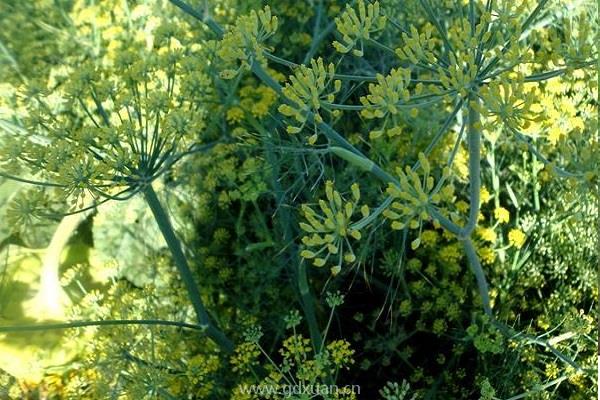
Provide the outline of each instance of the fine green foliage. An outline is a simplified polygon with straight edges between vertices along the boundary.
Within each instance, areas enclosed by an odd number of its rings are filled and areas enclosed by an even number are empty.
[[[598,8],[592,1],[532,0],[280,1],[242,0],[47,0],[32,2],[0,2],[0,219],[0,352],[37,363],[35,376],[0,359],[0,398],[311,399],[589,399],[597,395],[595,318],[598,290],[600,183],[598,121]],[[41,355],[50,341],[62,367],[51,369]],[[19,350],[23,332],[39,338]]]

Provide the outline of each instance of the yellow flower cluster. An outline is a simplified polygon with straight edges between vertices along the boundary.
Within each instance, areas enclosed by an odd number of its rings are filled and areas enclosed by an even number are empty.
[[[540,116],[535,116],[533,111],[532,106],[536,100],[536,92],[524,82],[523,76],[519,74],[512,74],[512,77],[504,76],[497,80],[495,80],[481,89],[482,103],[475,103],[473,104],[481,113],[484,117],[488,117],[490,126],[502,125],[511,130],[521,131],[523,128],[527,128],[531,123],[539,120]]]
[[[351,51],[354,56],[362,57],[364,53],[364,46],[363,41],[370,39],[372,34],[380,31],[384,29],[386,21],[386,17],[381,14],[379,2],[370,3],[366,7],[364,0],[357,1],[358,15],[355,9],[348,4],[343,14],[335,19],[336,26],[338,31],[342,36],[342,43],[334,40],[333,45],[336,50],[341,53],[347,53]],[[355,48],[358,44],[360,49]]]
[[[351,188],[352,194],[352,201],[345,201],[338,191],[334,190],[332,181],[327,181],[325,190],[327,201],[319,199],[319,206],[323,215],[319,214],[308,205],[303,205],[302,209],[306,222],[300,223],[301,229],[308,234],[302,238],[302,242],[306,248],[300,254],[305,259],[312,259],[314,265],[320,267],[325,265],[332,256],[338,258],[331,270],[333,275],[339,274],[342,262],[351,263],[356,260],[349,238],[360,240],[361,234],[357,222],[353,222],[354,215],[359,208],[363,219],[369,216],[369,208],[365,205],[359,207],[360,192],[358,184],[353,184]]]
[[[309,382],[314,385],[323,385],[327,377],[334,376],[342,369],[348,369],[354,362],[353,356],[355,352],[351,348],[350,343],[343,339],[329,342],[323,349],[316,349],[309,339],[299,334],[294,333],[283,341],[282,346],[279,351],[282,359],[280,365],[275,364],[270,358],[269,374],[261,383],[278,389],[292,382]],[[357,399],[354,397],[340,396],[340,392],[335,394],[335,399]]]
[[[440,238],[439,239],[439,234],[434,230],[428,230],[430,229],[423,231],[421,235],[421,240],[424,245],[429,248],[433,248],[437,245]]]
[[[428,207],[433,205],[441,201],[445,197],[447,190],[441,190],[434,193],[435,185],[435,180],[431,174],[431,167],[429,162],[423,153],[419,153],[420,168],[423,174],[422,178],[416,171],[415,173],[408,165],[404,171],[398,167],[397,171],[400,185],[389,184],[387,192],[397,200],[392,203],[389,209],[384,211],[383,215],[392,221],[391,228],[398,230],[406,228],[415,229],[422,227],[422,221],[429,218],[429,214]],[[419,247],[421,240],[420,236],[412,242],[412,248],[415,249]],[[450,173],[446,167],[444,170],[442,180]]]
[[[241,88],[239,92],[240,102],[239,100],[239,105],[234,106],[227,110],[226,117],[227,121],[231,123],[238,123],[244,120],[246,113],[248,113],[256,118],[262,118],[268,115],[270,109],[277,99],[277,95],[274,90],[264,85],[253,86],[251,85],[246,85]]]
[[[244,111],[241,107],[235,106],[227,110],[226,117],[227,121],[231,123],[238,123],[244,120],[244,115],[245,117]]]
[[[463,98],[467,97],[468,93],[472,88],[478,72],[478,67],[475,58],[475,53],[468,53],[462,56],[460,60],[451,52],[449,56],[450,65],[445,69],[441,67],[438,68],[439,78],[444,88],[458,92]]]
[[[575,64],[584,63],[592,59],[597,58],[597,45],[595,31],[592,24],[595,24],[597,20],[589,16],[586,12],[583,6],[580,13],[574,15],[572,19],[565,19],[562,27],[564,31],[562,38],[555,38],[555,47],[558,51],[556,53],[561,54],[564,59],[570,63]]]
[[[560,111],[554,107],[546,109],[546,117],[543,125],[548,127],[547,138],[551,145],[556,145],[559,141],[559,140],[566,137],[575,130],[583,131],[585,127],[584,124],[584,120],[579,116],[577,116],[578,111],[573,103],[567,100],[560,101]]]
[[[369,84],[369,94],[360,98],[360,101],[366,108],[361,112],[362,116],[368,119],[378,118],[382,118],[389,114],[396,115],[399,111],[399,105],[400,101],[407,102],[410,98],[408,87],[411,81],[410,70],[398,68],[399,69],[392,69],[388,75],[384,76],[380,74],[376,74],[377,84]]]
[[[488,228],[481,227],[476,229],[476,231],[479,237],[484,241],[491,243],[495,243],[497,238],[497,235],[493,228]]]
[[[292,335],[284,340],[282,347],[280,351],[283,357],[288,358],[295,359],[299,355],[306,355],[312,351],[311,342],[309,338],[305,338],[301,335]]]
[[[405,32],[401,35],[405,46],[400,47],[395,50],[396,55],[402,60],[407,60],[414,64],[418,64],[420,62],[430,63],[432,64],[436,62],[436,57],[434,51],[435,45],[435,41],[432,36],[433,28],[430,23],[423,26],[421,33],[412,25],[410,29],[410,35]]]
[[[237,372],[243,373],[251,371],[254,366],[258,364],[258,358],[260,355],[260,350],[256,343],[252,342],[244,342],[236,347],[234,354],[231,357],[230,361],[232,365],[232,371]]]
[[[526,235],[519,229],[516,229],[516,228],[509,231],[508,236],[509,241],[510,245],[516,247],[514,248],[520,249],[523,245],[526,239]]]
[[[475,26],[475,30],[473,31],[470,21],[466,18],[462,18],[456,21],[449,27],[448,32],[449,40],[452,45],[454,52],[460,55],[471,53],[474,53],[481,43],[487,43],[492,35],[492,31],[488,29],[491,18],[491,14],[488,12],[483,12],[480,17],[480,22]]]
[[[289,78],[290,82],[286,84],[283,90],[284,96],[288,99],[291,104],[282,104],[278,110],[285,116],[294,118],[301,126],[287,126],[288,133],[297,133],[301,131],[307,122],[311,112],[314,113],[314,120],[317,124],[323,122],[323,118],[319,113],[324,101],[331,104],[334,100],[335,94],[339,92],[341,88],[341,81],[333,79],[335,71],[334,65],[330,63],[325,67],[323,60],[319,58],[316,60],[311,60],[311,68],[302,65],[294,71],[294,74]]]
[[[545,137],[551,146],[555,146],[563,139],[567,138],[576,132],[583,132],[585,129],[585,120],[583,117],[587,111],[588,104],[580,104],[582,99],[578,96],[569,95],[565,92],[570,88],[565,82],[559,79],[553,79],[548,81],[540,91],[538,90],[536,103],[533,104],[532,109],[544,116],[543,121],[536,121],[522,133],[531,136],[539,135],[540,132],[545,132]],[[578,83],[586,81],[584,75],[581,80],[577,80],[573,86],[578,86]],[[579,93],[585,93],[587,88],[583,88]]]
[[[480,200],[481,204],[485,204],[491,199],[491,195],[486,187],[482,187],[480,190]]]
[[[270,107],[277,101],[277,95],[274,90],[264,85],[258,85],[257,87],[251,86],[244,86],[240,91],[240,106],[245,110],[251,113],[255,118],[263,118],[269,113]]]
[[[348,367],[348,365],[354,363],[353,356],[355,351],[351,349],[350,344],[345,340],[335,340],[327,344],[326,348],[333,363],[337,368]]]
[[[496,258],[496,252],[493,248],[487,247],[482,247],[477,250],[477,253],[480,259],[483,264],[489,265],[493,264]]]
[[[252,63],[255,59],[262,63],[265,60],[263,52],[268,49],[263,43],[275,33],[278,27],[278,20],[276,16],[272,16],[270,7],[266,6],[264,9],[257,12],[253,9],[248,15],[240,16],[234,25],[223,37],[217,51],[218,56],[229,65],[239,62],[240,66],[236,69],[226,69],[221,72],[221,76],[225,79],[230,79],[236,76],[241,69],[250,69]]]
[[[503,207],[496,207],[494,211],[494,216],[496,220],[500,223],[508,223],[510,219],[510,212],[506,209]]]

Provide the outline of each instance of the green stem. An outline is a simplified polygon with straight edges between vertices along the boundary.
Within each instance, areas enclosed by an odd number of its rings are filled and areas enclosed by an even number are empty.
[[[352,225],[353,229],[360,230],[367,226],[377,218],[384,211],[389,208],[390,204],[394,201],[394,196],[389,196],[382,202],[383,203],[379,206],[371,213],[365,218],[363,218],[354,224]]]
[[[409,101],[413,101],[415,100],[434,97],[434,99],[425,101],[417,102],[399,102],[394,104],[395,107],[403,109],[410,109],[415,108],[426,107],[438,103],[442,101],[442,97],[438,95],[428,95],[424,96],[412,97]],[[369,106],[361,105],[351,105],[347,104],[331,103],[322,101],[321,104],[324,107],[328,109],[332,109],[350,111],[360,111],[365,109]]]
[[[372,39],[368,39],[367,42],[375,47],[381,49],[390,53],[395,56],[396,56],[395,50],[377,41]]]
[[[49,182],[36,181],[18,177],[18,176],[11,175],[3,172],[0,172],[0,177],[10,180],[11,180],[19,182],[38,186],[55,187],[66,188],[64,187],[68,187],[65,185]]]
[[[554,347],[554,345],[549,341],[524,333],[516,331],[513,327],[507,325],[499,321],[492,316],[491,318],[491,322],[505,337],[517,340],[521,340],[526,344],[533,344],[544,348],[548,350],[564,363],[569,365],[579,372],[591,373],[591,371],[583,368],[572,359]]]
[[[554,71],[548,71],[527,76],[524,79],[525,82],[537,82],[547,80],[561,75],[565,73],[569,69],[565,68],[561,68],[563,69],[552,70]]]
[[[232,342],[226,337],[224,333],[215,326],[211,320],[201,298],[200,290],[195,281],[184,254],[180,242],[176,236],[168,216],[150,183],[143,190],[144,197],[153,214],[171,253],[177,269],[188,293],[188,296],[193,306],[200,324],[206,326],[206,334],[225,351],[229,353],[233,352],[234,347]]]
[[[464,101],[463,99],[460,99],[455,107],[452,112],[445,121],[443,125],[437,133],[424,151],[425,156],[428,156],[443,136],[448,130],[463,105]],[[421,164],[418,160],[413,168],[413,172]]]
[[[317,15],[314,22],[313,33],[310,47],[303,60],[304,64],[308,63],[313,57],[317,50],[319,46],[326,36],[334,30],[335,26],[335,21],[331,21],[323,30],[319,32],[319,29],[321,22],[323,14],[323,2],[319,1],[319,6],[317,10]]]
[[[266,51],[262,53],[267,59],[274,62],[285,66],[289,68],[295,68],[299,66],[299,64],[293,62],[282,58],[270,53]]]
[[[420,0],[421,5],[425,11],[429,18],[431,23],[433,24],[440,35],[445,46],[446,52],[450,52],[454,53],[454,49],[450,42],[446,31],[444,27],[435,15],[434,11],[431,6],[428,0]]]
[[[480,113],[469,103],[469,124],[468,129],[469,175],[470,187],[469,191],[470,199],[470,205],[468,221],[464,228],[462,229],[461,236],[465,237],[469,237],[476,226],[478,220],[480,208],[480,191],[481,187],[480,166],[481,159],[480,150],[481,133],[479,129]],[[472,95],[470,101],[476,101],[474,95]]]
[[[427,206],[427,211],[432,218],[438,222],[439,222],[441,226],[455,235],[460,236],[461,230],[460,226],[456,224],[446,217],[433,206]]]
[[[321,102],[322,106],[328,109],[342,110],[349,111],[360,111],[366,108],[366,106],[362,105],[354,105],[342,104],[325,102]]]
[[[204,330],[204,326],[197,325],[174,321],[162,320],[97,320],[93,321],[74,321],[62,323],[48,324],[17,325],[15,326],[0,326],[0,333],[26,332],[39,331],[56,330],[69,329],[93,326],[108,326],[131,325],[152,325],[171,326],[196,330]]]
[[[333,76],[334,79],[345,81],[350,81],[371,82],[375,83],[378,82],[376,75],[361,75],[343,74],[335,73]],[[421,83],[425,84],[438,86],[442,86],[442,82],[438,80],[428,79],[411,79],[411,84],[416,84]],[[435,96],[439,97],[439,95],[435,93],[434,97]]]
[[[320,333],[314,307],[314,300],[312,296],[308,282],[308,276],[305,263],[303,262],[299,262],[298,271],[298,286],[302,302],[304,314],[307,320],[311,337],[311,338],[314,347],[317,351],[323,348],[323,338]]]
[[[373,75],[374,76],[363,75],[341,74],[336,73],[333,76],[334,79],[337,79],[345,81],[350,81],[371,82],[377,82],[377,77]]]
[[[224,35],[224,30],[206,13],[203,14],[196,10],[191,6],[185,2],[181,0],[168,0],[172,3],[186,13],[197,19],[201,21],[205,24],[220,38]]]
[[[470,267],[476,278],[478,289],[483,305],[484,312],[494,320],[490,303],[489,292],[489,286],[472,241],[469,237],[463,240],[463,243],[465,251]]]
[[[385,171],[371,160],[361,154],[357,154],[341,147],[332,146],[329,147],[329,151],[338,157],[342,158],[356,167],[362,170],[369,172],[373,174],[385,183],[391,183],[399,187],[400,187],[400,182],[393,176]]]

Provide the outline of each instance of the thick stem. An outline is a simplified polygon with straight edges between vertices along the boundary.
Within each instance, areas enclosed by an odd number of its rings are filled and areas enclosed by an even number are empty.
[[[469,174],[470,187],[469,189],[470,205],[468,221],[464,228],[462,229],[461,236],[466,238],[470,236],[477,224],[480,208],[480,202],[481,176],[480,165],[481,161],[480,148],[481,135],[480,128],[480,115],[473,105],[469,103],[469,112],[468,116],[469,120],[468,132]],[[471,96],[470,102],[477,101],[475,96]]]
[[[184,254],[179,240],[176,236],[168,216],[150,183],[143,190],[145,199],[151,210],[162,234],[170,250],[177,269],[182,280],[185,286],[200,324],[206,327],[206,334],[225,351],[229,353],[233,352],[234,347],[232,342],[228,339],[222,331],[217,328],[211,320],[203,303],[199,289],[195,281]]]
[[[480,148],[481,147],[480,116],[479,112],[475,108],[473,102],[478,101],[476,95],[472,94],[469,99],[468,129],[469,173],[470,186],[469,190],[470,204],[469,215],[468,220],[465,226],[461,231],[459,237],[463,242],[469,266],[475,276],[478,288],[483,305],[484,312],[494,320],[489,297],[489,286],[483,270],[478,256],[472,242],[471,236],[477,224],[480,210],[480,202],[481,176],[480,165],[481,161]]]
[[[483,305],[484,312],[494,320],[490,303],[489,292],[489,287],[484,272],[482,268],[476,251],[470,238],[468,238],[463,240],[464,247],[467,257],[469,265],[476,278],[478,289]]]

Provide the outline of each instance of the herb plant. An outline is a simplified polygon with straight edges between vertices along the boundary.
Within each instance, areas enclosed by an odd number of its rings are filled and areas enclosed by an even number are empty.
[[[68,341],[91,344],[75,350],[59,371],[46,370],[32,382],[14,372],[1,379],[7,397],[102,398],[201,398],[450,399],[589,398],[595,394],[594,304],[599,291],[593,268],[598,263],[600,182],[598,159],[597,5],[590,1],[526,0],[295,1],[71,1],[24,4],[0,3],[1,28],[0,178],[18,188],[0,205],[11,227],[2,233],[0,249],[7,256],[0,280],[0,293],[9,291],[25,262],[10,253],[33,254],[29,231],[45,226],[40,242],[48,241],[58,221],[75,221],[59,247],[67,254],[61,268],[45,269],[55,292],[66,293],[65,321],[2,321],[7,343],[20,333],[61,331],[57,347]],[[37,299],[43,299],[49,285],[40,285]]]

